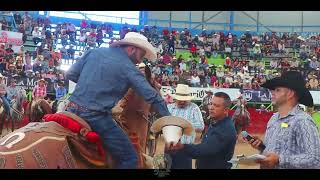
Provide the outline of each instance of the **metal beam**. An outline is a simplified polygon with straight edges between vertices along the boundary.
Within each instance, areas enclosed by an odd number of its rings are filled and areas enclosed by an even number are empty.
[[[189,11],[189,29],[191,29],[192,23],[192,13],[193,12]]]
[[[225,11],[219,11],[219,12],[211,16],[207,19],[203,21],[199,24],[192,28],[193,29],[195,29],[202,25],[203,28],[203,24],[212,19],[223,12]],[[204,16],[204,12],[203,10],[203,14]]]
[[[260,11],[257,11],[257,22],[256,20],[257,28],[257,32],[259,32],[259,22],[260,16],[259,18],[260,14]]]
[[[272,32],[272,30],[261,23],[259,22],[257,22],[257,20],[253,17],[244,11],[241,11],[242,13],[249,17],[249,18],[258,23],[258,25],[259,25],[267,29],[267,30]]]
[[[205,15],[205,11],[202,11],[202,24],[201,22],[202,26],[202,31],[204,29],[204,25],[205,21],[204,20]]]
[[[169,27],[171,30],[172,24],[172,11],[170,11],[169,14]]]
[[[230,31],[233,31],[234,29],[234,14],[235,12],[234,11],[230,11],[230,20],[229,27]]]
[[[302,10],[301,12],[301,32],[305,31],[304,30],[304,14]]]

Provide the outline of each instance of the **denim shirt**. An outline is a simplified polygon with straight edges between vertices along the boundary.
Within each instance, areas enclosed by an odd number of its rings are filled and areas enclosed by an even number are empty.
[[[164,100],[160,95],[148,82],[145,77],[136,67],[122,48],[100,48],[95,49],[89,50],[74,64],[70,68],[66,74],[66,79],[73,81],[77,84],[73,93],[70,98],[71,101],[92,111],[105,112],[111,113],[111,110],[114,106],[125,94],[131,87],[136,93],[144,98],[146,102],[154,106],[160,115],[165,116],[170,115]]]

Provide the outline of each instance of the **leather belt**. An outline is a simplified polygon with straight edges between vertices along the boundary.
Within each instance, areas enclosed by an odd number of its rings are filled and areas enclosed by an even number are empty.
[[[66,109],[69,108],[74,108],[84,112],[84,111],[88,111],[89,110],[85,107],[79,105],[73,102],[69,102],[66,108]]]

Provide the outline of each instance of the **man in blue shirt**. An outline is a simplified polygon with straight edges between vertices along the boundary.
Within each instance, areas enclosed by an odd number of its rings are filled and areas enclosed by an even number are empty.
[[[166,116],[170,115],[165,102],[158,92],[149,84],[145,77],[135,66],[135,64],[141,63],[144,57],[151,60],[156,60],[156,54],[152,45],[147,40],[147,38],[137,33],[130,32],[126,34],[125,38],[110,45],[110,48],[101,48],[88,50],[76,63],[72,65],[66,75],[67,79],[77,83],[74,91],[70,98],[70,102],[66,110],[76,114],[86,120],[91,127],[101,138],[105,147],[117,163],[116,168],[136,168],[138,164],[137,154],[127,135],[124,132],[115,122],[112,118],[112,114],[111,110],[119,100],[121,100],[130,87],[147,101],[147,103],[152,104],[161,116]]]
[[[209,106],[209,112],[211,119],[212,117],[208,130],[204,135],[201,144],[183,144],[182,145],[180,141],[176,146],[166,147],[166,149],[173,151],[180,151],[197,160],[196,165],[198,169],[230,169],[232,166],[232,164],[227,162],[233,157],[235,147],[237,138],[236,130],[233,122],[228,115],[229,108],[231,104],[230,97],[226,93],[222,92],[218,92],[213,95],[212,101],[212,105]]]

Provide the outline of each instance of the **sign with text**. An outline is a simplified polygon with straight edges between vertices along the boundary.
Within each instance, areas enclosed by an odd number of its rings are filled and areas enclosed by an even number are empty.
[[[0,30],[0,43],[6,43],[14,45],[12,46],[12,50],[13,49],[15,53],[17,53],[22,45],[23,45],[23,41],[22,38],[23,34],[21,33],[16,32],[4,31]]]

